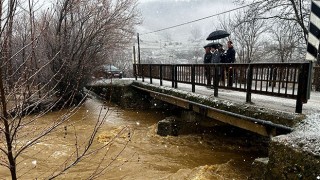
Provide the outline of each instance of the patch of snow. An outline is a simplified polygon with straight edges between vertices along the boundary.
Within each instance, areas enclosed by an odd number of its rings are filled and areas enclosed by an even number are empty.
[[[298,148],[302,150],[303,151],[311,153],[315,155],[320,155],[320,113],[317,113],[310,115],[296,126],[294,132],[290,133],[291,134],[279,136],[274,138],[274,140],[282,142],[294,148]]]
[[[34,167],[37,165],[37,161],[35,160],[34,160],[31,162]]]
[[[124,78],[120,79],[114,78],[110,79],[104,78],[100,78],[102,79],[98,79],[94,80],[87,85],[92,86],[101,86],[110,85],[114,84],[112,85],[124,86],[129,85],[133,82],[134,78]]]

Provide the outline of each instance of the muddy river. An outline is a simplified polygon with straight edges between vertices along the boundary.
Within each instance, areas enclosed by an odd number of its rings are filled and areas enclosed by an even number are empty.
[[[223,132],[215,134],[210,132],[201,134],[185,135],[163,137],[156,135],[156,123],[168,116],[164,112],[152,110],[124,110],[109,104],[105,104],[96,99],[88,99],[80,108],[73,112],[67,123],[62,125],[56,130],[47,136],[34,146],[30,148],[18,158],[18,174],[20,179],[46,179],[67,167],[80,156],[87,146],[92,131],[98,119],[104,122],[93,140],[92,146],[81,161],[56,178],[59,179],[156,179],[247,179],[250,174],[252,161],[262,155],[254,151],[255,145],[248,140],[246,136],[241,137]],[[68,116],[68,110],[52,112],[36,120],[21,132],[18,144],[27,142],[33,136],[37,135],[41,129],[46,128],[57,120]],[[0,166],[0,179],[10,179],[9,171]]]

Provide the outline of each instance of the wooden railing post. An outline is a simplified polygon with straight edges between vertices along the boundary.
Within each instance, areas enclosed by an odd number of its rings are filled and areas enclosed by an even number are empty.
[[[177,65],[174,65],[174,80],[175,84],[174,82],[174,88],[177,88],[178,86],[178,78]]]
[[[161,64],[160,66],[160,86],[164,85],[163,84],[163,68],[162,70],[163,66]]]
[[[136,67],[137,69],[136,57],[135,46],[133,46],[133,58],[134,62],[133,63],[133,69],[134,73],[133,71],[135,78],[136,81],[138,76],[137,74],[137,70]]]
[[[214,97],[218,97],[218,90],[220,75],[219,77],[220,71],[220,66],[218,65],[214,65],[214,85],[213,83],[214,87]]]
[[[136,64],[133,64],[133,74],[135,78],[136,81],[137,79],[137,68],[136,70],[137,66]]]
[[[295,112],[298,113],[302,113],[303,102],[304,103],[306,103],[308,99],[308,83],[310,76],[309,78],[310,63],[305,63],[301,65],[299,70],[298,85],[298,92],[296,102],[296,108]]]
[[[152,66],[153,65],[149,64],[149,74],[150,80],[150,84],[152,84]]]
[[[144,65],[138,64],[141,66],[142,78],[142,82],[144,82]]]
[[[175,85],[175,81],[174,78],[175,80],[175,76],[174,72],[175,68],[174,67],[176,66],[172,65],[171,66],[171,73],[172,87],[176,86]]]
[[[251,64],[248,65],[247,79],[247,83],[246,96],[246,101],[247,103],[251,103],[251,94],[252,88],[253,72],[253,68]]]
[[[195,65],[192,64],[191,67],[191,80],[192,88],[192,92],[195,92]]]
[[[304,82],[303,76],[304,72],[303,74],[303,67],[300,67],[299,71],[298,82],[298,92],[296,102],[296,107],[295,112],[298,113],[302,113],[302,108],[303,104],[302,101],[303,85],[303,80]]]
[[[211,85],[211,80],[212,76],[211,69],[211,65],[207,64],[203,65],[205,66],[205,70],[207,75],[206,79],[207,77],[207,86],[210,87]]]

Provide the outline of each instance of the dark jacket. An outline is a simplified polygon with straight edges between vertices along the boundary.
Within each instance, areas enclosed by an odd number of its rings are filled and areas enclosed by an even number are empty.
[[[226,63],[234,63],[235,61],[235,51],[233,47],[230,48],[229,47],[226,53]]]
[[[211,63],[212,55],[212,54],[210,51],[208,54],[207,52],[204,56],[204,63]]]
[[[219,53],[220,51],[220,62],[222,63],[226,63],[226,55],[224,50],[220,50]]]
[[[221,55],[220,51],[216,50],[212,53],[212,58],[211,63],[221,63]]]

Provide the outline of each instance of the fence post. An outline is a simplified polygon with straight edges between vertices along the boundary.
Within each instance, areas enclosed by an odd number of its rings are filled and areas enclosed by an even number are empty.
[[[152,84],[152,66],[153,65],[149,64],[149,74],[150,80],[150,84]]]
[[[253,68],[251,64],[248,65],[247,79],[247,83],[246,96],[246,101],[247,103],[251,103],[251,94],[252,88],[253,72]]]
[[[218,90],[220,75],[219,77],[220,71],[220,66],[218,65],[214,65],[214,97],[218,97]]]
[[[178,81],[177,83],[178,79],[177,66],[178,65],[174,65],[174,80],[175,84],[174,82],[174,88],[177,88],[178,86]]]
[[[211,85],[211,80],[212,76],[211,69],[211,65],[207,64],[204,64],[207,77],[206,76],[207,80],[207,86],[210,87]]]
[[[163,84],[163,73],[162,75],[163,71],[162,67],[164,66],[160,65],[160,86],[164,85]]]
[[[171,65],[171,78],[172,82],[172,86],[173,88],[175,83],[174,82],[175,75],[174,74],[174,65]]]
[[[136,81],[138,76],[137,74],[137,70],[136,67],[137,69],[136,57],[135,46],[133,46],[133,59],[134,63],[132,64],[134,64],[133,68],[135,79]]]
[[[195,92],[195,67],[192,63],[191,68],[191,80],[192,88],[192,92]]]
[[[138,64],[141,66],[142,78],[142,82],[144,82],[144,65]]]
[[[307,72],[310,70],[309,65],[310,67],[310,63],[305,63],[301,65],[299,70],[298,85],[298,91],[296,103],[296,108],[295,112],[298,113],[302,113],[303,102],[304,103],[306,103],[308,98],[307,96],[308,90],[308,78],[310,78],[309,75],[311,73]]]
[[[320,91],[320,67],[319,65],[315,65],[317,66],[313,67],[314,72],[313,79],[313,83],[315,86],[315,91]]]
[[[137,64],[133,64],[133,74],[135,78],[136,81],[138,77],[137,73],[137,71],[136,67],[137,69]]]

